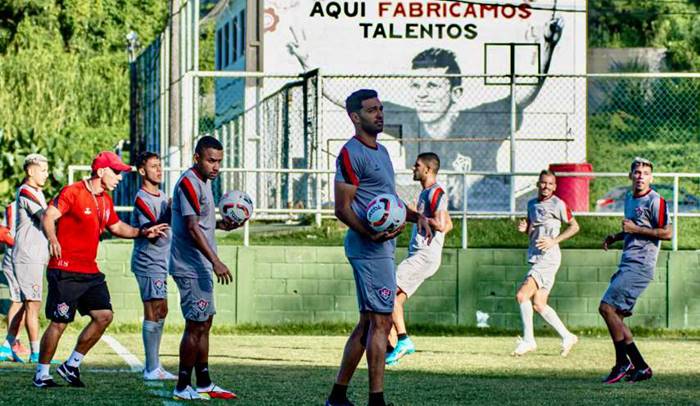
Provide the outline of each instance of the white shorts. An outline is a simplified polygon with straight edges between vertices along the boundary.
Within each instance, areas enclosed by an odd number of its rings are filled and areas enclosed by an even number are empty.
[[[551,292],[555,281],[556,275],[560,266],[560,261],[541,261],[535,264],[532,264],[531,268],[525,278],[532,277],[535,281],[539,289],[543,289]]]
[[[46,269],[46,264],[24,264],[16,263],[14,266],[14,270],[21,294],[22,301],[42,301],[43,287],[44,273]]]
[[[10,301],[17,303],[21,302],[21,296],[19,284],[15,276],[14,272],[11,268],[3,267],[3,273],[7,282],[8,287],[10,292]]]
[[[397,268],[396,278],[398,288],[405,293],[408,297],[412,296],[423,282],[435,274],[439,269],[441,262],[441,255],[436,255],[426,250],[418,250],[401,262]]]

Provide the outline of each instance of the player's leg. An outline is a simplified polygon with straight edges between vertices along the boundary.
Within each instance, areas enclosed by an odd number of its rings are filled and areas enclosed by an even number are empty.
[[[578,342],[578,338],[567,329],[555,311],[548,303],[549,290],[545,289],[538,289],[533,297],[533,306],[535,311],[539,313],[550,326],[552,326],[562,339],[562,343],[561,356],[567,356],[573,346]]]
[[[41,301],[32,300],[32,301],[25,301],[26,317],[26,329],[31,348],[30,362],[37,362],[39,353],[40,328],[39,323],[39,314],[41,307]]]
[[[56,351],[60,339],[68,324],[54,321],[52,320],[44,332],[40,342],[40,347],[38,364],[34,375],[33,383],[36,387],[43,388],[48,388],[58,386],[54,381],[50,374],[50,365]]]
[[[368,366],[370,399],[368,404],[383,404],[384,400],[383,393],[385,365],[386,343],[386,339],[392,324],[391,313],[375,313],[373,312],[369,314],[369,326],[367,347],[366,354]]]
[[[167,295],[166,281],[165,277],[153,277],[136,275],[136,279],[138,284],[144,311],[144,319],[142,325],[142,337],[145,355],[145,367],[143,375],[145,380],[176,380],[176,376],[168,372],[161,367],[159,356],[159,349],[163,331],[165,314],[167,314],[167,305],[166,301]]]
[[[179,349],[179,360],[178,379],[176,387],[176,391],[182,393],[192,390],[191,383],[191,377],[194,366],[199,355],[199,340],[205,328],[205,321],[188,320],[187,318],[184,332],[181,341]]]
[[[236,395],[231,391],[223,388],[213,383],[211,379],[208,362],[209,350],[209,339],[211,327],[213,323],[213,313],[206,322],[199,340],[197,357],[194,366],[197,384],[197,392],[201,395],[205,395],[213,399],[235,399]]]
[[[415,346],[407,333],[404,316],[404,305],[408,298],[406,292],[398,288],[394,305],[394,309],[392,315],[392,322],[393,320],[392,330],[396,330],[396,343],[393,350],[387,354],[385,361],[387,365],[395,365],[403,356],[415,353]]]
[[[369,327],[369,314],[363,311],[360,315],[360,319],[348,338],[345,345],[339,370],[332,390],[327,400],[326,405],[345,405],[350,403],[347,397],[347,389],[354,373],[365,351]]]
[[[13,349],[22,324],[25,322],[26,313],[23,303],[12,301],[8,310],[8,318],[7,333],[4,341],[0,347],[0,361],[7,361],[22,362],[22,360]]]
[[[523,355],[528,352],[536,350],[536,345],[534,336],[533,311],[532,298],[538,289],[538,285],[533,276],[529,274],[520,286],[516,294],[516,299],[519,304],[523,329],[523,339],[519,341],[512,355]]]

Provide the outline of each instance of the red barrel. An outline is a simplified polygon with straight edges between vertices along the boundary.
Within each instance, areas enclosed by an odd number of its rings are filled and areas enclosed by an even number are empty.
[[[585,212],[589,211],[589,183],[592,177],[570,176],[561,176],[557,175],[557,189],[555,194],[566,202],[566,203],[572,211],[580,211]],[[589,163],[563,163],[559,164],[550,164],[548,168],[556,174],[563,172],[592,172],[592,165]]]

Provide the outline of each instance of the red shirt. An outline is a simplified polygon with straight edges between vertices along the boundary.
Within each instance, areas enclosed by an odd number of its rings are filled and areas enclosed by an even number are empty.
[[[61,246],[61,258],[52,257],[49,262],[48,268],[80,273],[99,273],[96,262],[97,250],[101,235],[107,227],[115,224],[120,220],[116,214],[111,197],[106,192],[95,196],[87,188],[85,181],[79,181],[63,188],[57,197],[51,203],[63,214],[56,223],[58,240]]]

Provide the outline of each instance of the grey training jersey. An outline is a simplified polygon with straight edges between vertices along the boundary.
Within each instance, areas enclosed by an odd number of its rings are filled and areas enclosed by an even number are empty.
[[[434,184],[422,190],[417,200],[417,211],[426,217],[431,218],[435,217],[437,212],[447,210],[448,204],[448,196],[446,195],[444,186],[434,182]],[[412,233],[409,245],[409,256],[420,250],[425,250],[429,252],[431,259],[440,259],[441,255],[441,251],[444,243],[444,233],[433,230],[433,238],[430,245],[426,244],[425,236],[418,234],[418,228],[415,223],[412,228]]]
[[[171,231],[167,230],[167,237],[161,237],[151,240],[141,237],[135,239],[131,260],[131,271],[140,276],[161,277],[167,276],[170,253]],[[130,223],[133,227],[140,228],[145,225],[166,224],[170,223],[170,210],[168,206],[168,200],[164,193],[159,192],[157,196],[143,189],[140,189],[135,196],[134,209],[131,215]]]
[[[40,264],[44,265],[48,263],[49,257],[48,241],[43,232],[41,221],[47,205],[43,192],[28,185],[24,184],[18,188],[16,196],[16,202],[17,208],[14,216],[16,225],[15,238],[15,245],[13,249],[12,258],[14,264]]]
[[[342,148],[336,161],[336,170],[335,181],[355,185],[357,189],[354,199],[350,205],[357,216],[367,227],[371,229],[366,219],[367,206],[374,197],[384,193],[390,193],[395,194],[394,172],[390,157],[385,147],[378,143],[376,148],[364,144],[358,137],[352,137]],[[393,258],[396,244],[395,239],[378,244],[349,228],[346,235],[344,243],[346,256],[350,258]]]
[[[671,223],[668,213],[668,209],[665,200],[655,191],[650,189],[644,196],[634,197],[632,192],[628,192],[625,198],[625,219],[630,219],[638,226],[651,229],[662,228]],[[625,233],[623,251],[620,263],[620,268],[631,268],[652,277],[656,264],[660,244],[660,240],[656,238],[643,236],[636,234]]]
[[[185,217],[190,216],[197,216],[199,226],[210,248],[216,253],[217,249],[215,238],[215,231],[216,223],[214,199],[210,180],[201,178],[194,168],[190,168],[180,177],[175,187],[172,204],[172,238],[170,254],[169,273],[174,276],[193,278],[210,277],[214,266],[198,249],[186,226]]]
[[[536,243],[539,238],[544,237],[556,238],[560,233],[562,222],[568,224],[572,221],[573,217],[565,202],[554,194],[552,197],[544,200],[533,199],[528,202],[528,222],[531,228],[529,235],[528,260],[532,265],[543,260],[547,260],[560,261],[561,256],[560,249],[558,244],[544,252],[536,247]]]
[[[15,219],[16,207],[16,202],[14,201],[6,206],[4,218],[3,222],[3,226],[7,227],[10,232],[10,236],[15,237],[16,235]],[[9,270],[13,269],[12,262],[12,256],[13,248],[7,245],[5,247],[5,251],[2,262],[2,269],[6,269]]]

